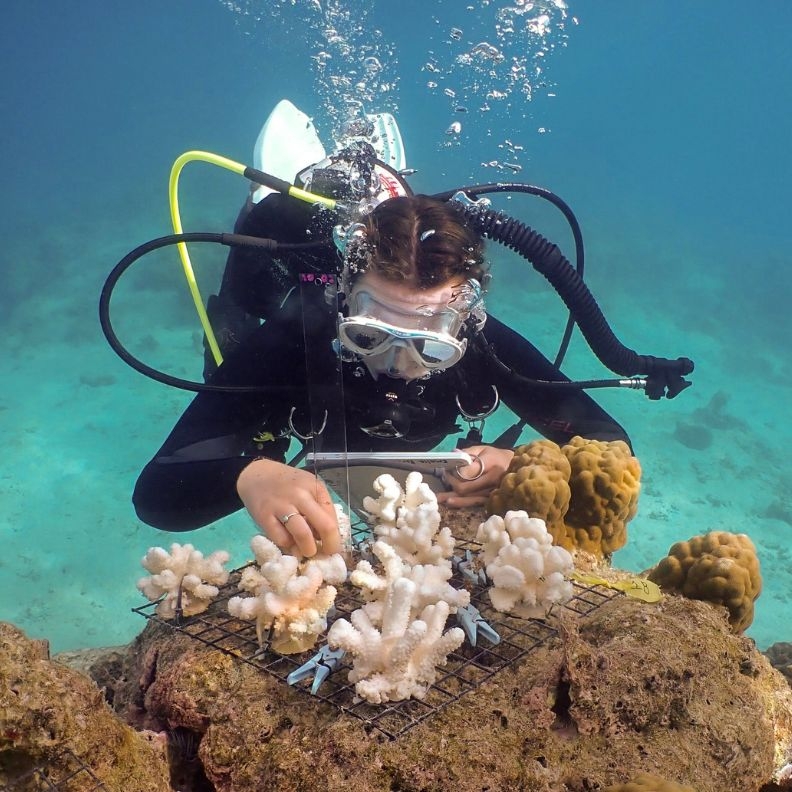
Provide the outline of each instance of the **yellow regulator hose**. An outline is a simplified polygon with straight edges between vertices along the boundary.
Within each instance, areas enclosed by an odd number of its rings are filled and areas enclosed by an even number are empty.
[[[186,152],[177,158],[172,167],[169,180],[169,199],[172,223],[175,234],[183,234],[179,208],[178,188],[181,171],[188,162],[201,161],[218,166],[306,202],[323,204],[329,208],[336,208],[337,201],[311,193],[225,157],[204,151],[193,150]],[[183,269],[194,304],[215,362],[219,366],[222,362],[223,358],[204,305],[191,262],[187,246],[183,241],[177,244]]]

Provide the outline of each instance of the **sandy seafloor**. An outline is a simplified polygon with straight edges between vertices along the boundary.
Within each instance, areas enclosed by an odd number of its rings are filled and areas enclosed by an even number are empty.
[[[393,19],[378,0],[367,24],[393,43],[384,59],[399,76],[398,86],[382,87],[374,109],[396,107],[419,191],[516,176],[481,164],[503,158],[505,139],[522,144],[520,178],[552,188],[574,207],[585,232],[589,283],[621,341],[643,354],[695,359],[694,387],[672,401],[652,402],[632,391],[595,392],[595,396],[628,428],[644,470],[640,509],[615,564],[638,572],[657,562],[673,542],[714,528],[750,534],[760,554],[764,586],[749,633],[761,648],[792,637],[792,523],[789,403],[792,392],[789,304],[792,287],[789,220],[790,55],[781,33],[792,21],[790,6],[777,0],[749,10],[732,0],[707,5],[570,1],[565,36],[556,31],[531,103],[517,93],[488,114],[475,111],[482,88],[454,57],[492,32],[493,9],[521,8],[520,3],[439,3],[432,12],[406,8]],[[308,7],[260,3],[277,15],[256,21],[254,3],[170,2],[166,6],[152,1],[134,5],[83,3],[79,11],[35,1],[4,11],[2,100],[4,104],[0,343],[3,374],[0,390],[0,617],[50,641],[55,650],[123,643],[140,630],[139,559],[149,546],[187,539],[206,552],[224,547],[242,564],[253,525],[242,515],[176,538],[139,523],[129,501],[135,478],[190,397],[145,379],[120,363],[100,336],[96,308],[101,283],[113,264],[133,246],[169,231],[165,186],[170,162],[185,149],[202,147],[246,162],[259,125],[277,99],[289,95],[321,123],[331,105],[326,84],[314,85],[316,44],[325,33]],[[199,375],[201,335],[188,307],[174,256],[154,257],[120,289],[114,308],[131,348],[182,377]],[[529,268],[495,248],[490,308],[552,355],[565,319],[558,300]],[[185,226],[195,230],[229,230],[247,186],[233,176],[201,173],[184,177]],[[517,198],[500,204],[571,251],[571,242],[551,209]],[[577,335],[566,368],[573,378],[606,374]],[[532,52],[542,42],[510,39],[513,52]],[[320,13],[353,9],[355,3],[327,3]],[[450,121],[462,118],[459,138],[444,134]],[[505,417],[486,425],[491,440],[506,423]],[[548,3],[553,24],[563,21],[558,7]],[[456,85],[455,101],[442,94],[443,86]],[[469,107],[463,118],[455,109],[461,96]],[[464,32],[460,42],[447,34],[454,25]],[[439,72],[439,89],[425,86]]]

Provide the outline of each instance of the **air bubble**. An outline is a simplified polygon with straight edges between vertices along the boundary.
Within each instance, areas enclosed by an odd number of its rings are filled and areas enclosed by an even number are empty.
[[[377,73],[382,70],[382,65],[378,59],[374,56],[370,56],[365,58],[363,62],[364,68],[369,75],[373,75]]]
[[[487,59],[499,61],[503,60],[504,56],[497,47],[486,42],[481,42],[472,48],[471,54],[479,55]]]

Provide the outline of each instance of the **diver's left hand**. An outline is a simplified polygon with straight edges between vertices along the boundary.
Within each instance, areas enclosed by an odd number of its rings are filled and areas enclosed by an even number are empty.
[[[471,464],[447,468],[443,478],[450,490],[437,495],[438,502],[452,508],[465,508],[484,504],[492,491],[498,486],[514,455],[513,450],[496,448],[491,446],[482,445],[469,447],[464,449],[472,458]]]

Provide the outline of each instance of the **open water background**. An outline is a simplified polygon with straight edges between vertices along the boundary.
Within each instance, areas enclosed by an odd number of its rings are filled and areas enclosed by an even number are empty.
[[[750,5],[729,0],[695,3],[570,0],[567,10],[555,3],[459,2],[239,2],[208,0],[150,0],[71,3],[15,0],[4,7],[0,46],[3,171],[0,199],[0,351],[4,374],[0,388],[0,616],[63,649],[124,642],[143,626],[129,608],[141,602],[134,585],[145,548],[174,539],[137,522],[129,500],[135,477],[190,398],[127,370],[104,344],[95,310],[103,279],[117,260],[138,243],[170,232],[166,187],[171,162],[183,151],[200,147],[247,163],[261,122],[284,96],[313,116],[327,146],[350,107],[395,111],[404,136],[415,189],[432,192],[463,184],[517,178],[552,188],[574,208],[586,238],[588,281],[620,339],[642,353],[695,359],[694,387],[675,400],[654,403],[635,392],[607,392],[597,396],[628,428],[645,471],[641,507],[615,563],[637,571],[656,563],[673,542],[714,528],[748,533],[758,546],[765,584],[751,632],[761,647],[792,637],[788,614],[792,594],[789,407],[792,376],[790,345],[790,133],[792,4],[779,0]],[[181,376],[199,375],[200,336],[173,258],[164,255],[148,263],[119,290],[115,310],[130,347]],[[562,306],[530,268],[495,249],[490,307],[553,354],[563,326]],[[248,187],[233,175],[195,164],[183,175],[182,208],[188,230],[229,230]],[[241,564],[252,528],[238,516],[184,538],[206,551],[226,546]],[[532,199],[514,198],[499,204],[572,252],[571,239],[554,211]],[[578,337],[567,360],[569,375],[586,378],[606,374]],[[210,286],[223,255],[195,254]],[[481,58],[482,42],[500,51],[504,60]],[[446,134],[455,120],[462,124],[459,135]]]

